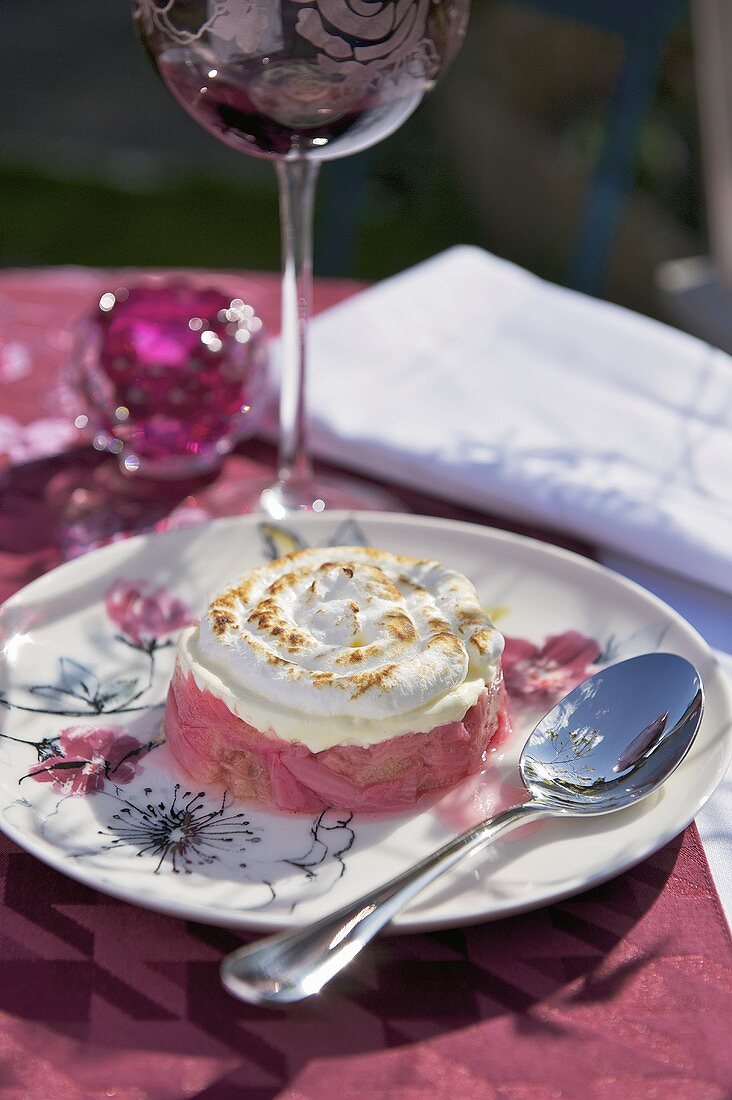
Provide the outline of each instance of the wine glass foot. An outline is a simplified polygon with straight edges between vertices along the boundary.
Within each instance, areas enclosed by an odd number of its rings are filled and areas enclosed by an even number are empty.
[[[267,480],[224,486],[216,494],[216,511],[224,511],[228,514],[245,514],[260,513],[279,521],[298,513],[307,512],[319,514],[334,510],[408,512],[410,507],[390,492],[350,478],[318,478],[294,479],[283,479],[273,483]]]

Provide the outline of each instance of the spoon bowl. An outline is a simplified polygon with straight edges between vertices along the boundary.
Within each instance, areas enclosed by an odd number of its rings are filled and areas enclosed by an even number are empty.
[[[471,828],[392,880],[308,927],[280,933],[240,949],[222,960],[221,979],[227,991],[249,1003],[298,1001],[320,991],[392,918],[432,882],[462,861],[475,857],[496,839],[533,820],[556,816],[582,817],[620,811],[653,793],[678,766],[692,745],[702,717],[705,696],[699,674],[689,662],[673,653],[646,654],[603,669],[574,689],[537,724],[521,754],[520,773],[530,799]]]
[[[610,666],[583,682],[549,711],[534,728],[521,754],[520,769],[522,780],[533,800],[557,811],[577,815],[606,813],[621,809],[647,797],[672,773],[689,750],[700,723],[704,701],[703,686],[697,670],[682,657],[667,653],[650,653]]]

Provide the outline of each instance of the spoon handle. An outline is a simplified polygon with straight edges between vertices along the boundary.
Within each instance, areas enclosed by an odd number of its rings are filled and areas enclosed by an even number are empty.
[[[551,816],[551,810],[537,802],[530,801],[507,810],[481,823],[450,841],[441,848],[392,880],[306,928],[282,932],[239,949],[225,958],[221,968],[221,979],[226,989],[235,996],[251,1003],[275,1002],[286,1003],[301,1000],[317,992],[333,977],[342,970],[379,931],[420,892],[463,859],[477,854],[496,838],[537,817]]]

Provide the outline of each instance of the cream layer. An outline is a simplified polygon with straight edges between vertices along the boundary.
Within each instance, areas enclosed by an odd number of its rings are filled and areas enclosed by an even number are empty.
[[[286,741],[303,743],[313,754],[340,744],[368,747],[410,732],[425,732],[441,725],[461,720],[500,671],[500,660],[495,661],[490,669],[482,668],[480,674],[469,669],[465,680],[423,705],[400,714],[375,717],[359,715],[320,716],[301,712],[264,698],[244,688],[240,682],[227,682],[226,674],[222,669],[214,670],[202,662],[198,647],[199,627],[191,627],[180,636],[177,655],[178,666],[184,675],[191,675],[200,690],[209,692],[223,702],[232,713],[262,733],[273,733]]]

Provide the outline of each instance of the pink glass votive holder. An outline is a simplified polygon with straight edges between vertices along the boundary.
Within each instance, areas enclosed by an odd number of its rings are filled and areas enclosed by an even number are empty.
[[[74,375],[85,405],[76,426],[93,431],[93,447],[115,454],[124,473],[166,478],[188,477],[216,468],[233,446],[253,433],[267,407],[270,396],[269,374],[261,321],[252,306],[215,288],[200,289],[180,281],[118,288],[101,295],[98,307],[81,322]]]

